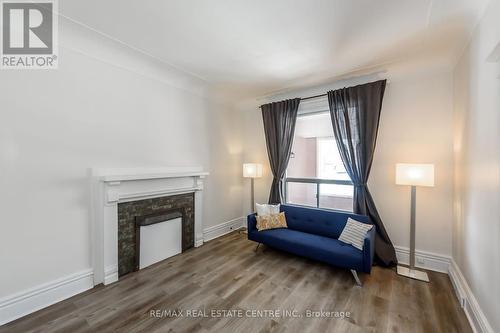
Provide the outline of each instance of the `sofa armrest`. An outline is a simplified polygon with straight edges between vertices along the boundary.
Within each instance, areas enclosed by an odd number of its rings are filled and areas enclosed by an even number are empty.
[[[247,232],[249,233],[257,231],[256,224],[256,215],[255,213],[247,216]]]
[[[363,253],[363,271],[367,273],[370,273],[373,263],[375,248],[375,243],[376,229],[375,224],[367,233],[364,240]]]

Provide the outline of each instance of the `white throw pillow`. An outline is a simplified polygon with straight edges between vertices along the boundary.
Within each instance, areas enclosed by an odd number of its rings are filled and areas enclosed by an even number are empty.
[[[262,216],[267,216],[277,214],[279,214],[280,210],[280,204],[275,205],[265,204],[260,204],[256,203],[256,205],[257,215]]]
[[[256,203],[256,209],[257,215],[261,216],[265,216],[268,215],[268,209],[267,204],[260,204]]]
[[[272,205],[269,204],[268,207],[269,211],[269,215],[273,215],[281,213],[280,212],[280,204]]]
[[[372,229],[373,225],[363,223],[355,220],[351,218],[348,218],[347,222],[339,238],[338,239],[343,242],[349,244],[362,251],[363,250],[364,240],[367,232]]]

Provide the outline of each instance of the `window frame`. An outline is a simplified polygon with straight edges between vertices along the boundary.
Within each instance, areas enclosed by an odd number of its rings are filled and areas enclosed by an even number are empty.
[[[285,204],[289,204],[288,201],[288,183],[297,183],[316,184],[316,208],[320,208],[320,185],[323,184],[349,185],[354,186],[353,182],[349,180],[335,180],[331,179],[311,178],[299,178],[285,177],[284,182]],[[352,212],[352,210],[348,211],[348,210],[337,209],[331,208],[321,208],[323,209]],[[296,206],[311,207],[305,205],[295,204],[291,204]]]
[[[329,179],[306,177],[302,178],[294,177],[288,177],[286,171],[283,181],[283,188],[284,194],[285,204],[289,204],[288,201],[288,192],[289,194],[288,185],[290,183],[316,184],[316,208],[320,208],[320,186],[322,184],[347,185],[354,186],[352,180],[341,180]],[[304,117],[311,116],[316,114],[329,113],[329,111],[322,111],[317,110],[310,112],[304,111],[299,113],[296,117]],[[353,208],[350,210],[345,210],[333,208],[321,208],[329,210],[347,212],[353,212]],[[291,202],[291,205],[305,207],[311,207],[311,206],[296,204]]]

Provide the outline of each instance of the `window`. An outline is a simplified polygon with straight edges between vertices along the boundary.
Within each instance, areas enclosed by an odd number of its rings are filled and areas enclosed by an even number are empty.
[[[347,173],[341,158],[335,139],[332,137],[327,137],[325,138],[317,138],[317,178],[324,179],[328,179],[350,181],[350,177]],[[352,198],[353,194],[353,189],[352,185],[322,184],[320,185],[321,195],[330,196],[347,197]]]
[[[353,204],[353,188],[351,180],[344,167],[333,133],[329,113],[322,113],[313,115],[301,115],[297,120],[292,153],[288,167],[285,182],[286,202],[292,204],[351,211]]]

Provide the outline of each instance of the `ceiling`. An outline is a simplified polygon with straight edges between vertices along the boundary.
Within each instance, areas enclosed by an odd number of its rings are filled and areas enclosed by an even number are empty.
[[[249,96],[266,93],[293,86],[320,83],[340,75],[413,58],[424,58],[450,66],[456,62],[488,0],[211,0],[154,0],[142,1],[120,0],[67,0],[59,2],[62,14],[143,51],[154,57],[203,79],[217,87]]]

